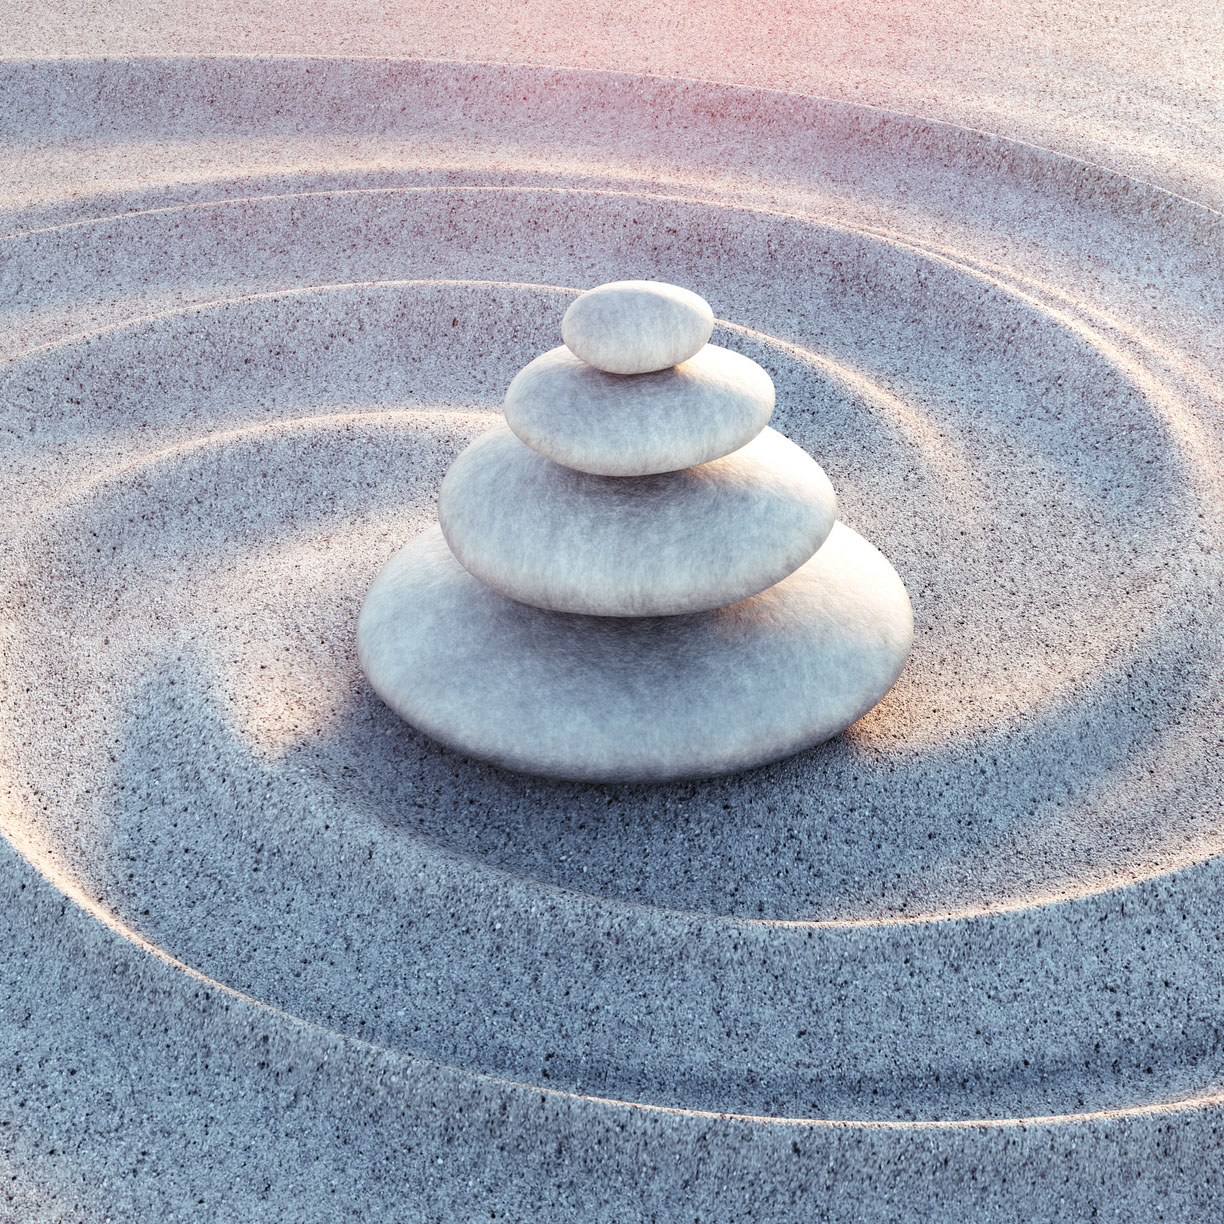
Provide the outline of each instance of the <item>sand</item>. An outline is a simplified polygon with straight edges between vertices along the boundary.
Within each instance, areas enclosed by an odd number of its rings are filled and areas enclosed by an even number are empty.
[[[1224,830],[1221,826],[1221,274],[1220,37],[1207,4],[1137,14],[1119,5],[706,10],[433,8],[392,20],[361,4],[214,6],[188,19],[160,8],[1,8],[0,403],[4,405],[0,922],[0,1218],[19,1220],[1211,1220],[1222,1210]],[[547,783],[468,762],[405,726],[367,689],[356,663],[352,625],[369,580],[402,541],[432,521],[441,474],[494,415],[512,375],[558,339],[556,319],[581,287],[653,276],[695,288],[715,309],[715,341],[755,358],[777,382],[776,427],[819,459],[838,490],[842,519],[885,551],[910,590],[918,629],[912,662],[885,702],[842,737],[783,763],[711,782],[646,786]]]

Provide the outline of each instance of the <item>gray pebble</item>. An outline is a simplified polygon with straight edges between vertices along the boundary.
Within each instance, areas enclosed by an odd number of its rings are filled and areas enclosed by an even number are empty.
[[[374,690],[407,721],[461,752],[519,771],[593,781],[670,779],[731,772],[786,755],[838,733],[875,705],[895,682],[909,653],[914,629],[905,588],[889,562],[863,538],[839,523],[814,558],[784,581],[737,605],[695,615],[653,618],[604,618],[549,612],[501,597],[460,567],[437,528],[429,528],[397,553],[380,571],[366,597],[356,629],[359,660]]]
[[[568,308],[562,320],[562,339],[576,356],[601,370],[618,374],[636,374],[661,370],[688,360],[708,342],[713,328],[713,313],[707,302],[694,292],[659,281],[618,281],[601,285],[580,295]]]
[[[522,441],[555,462],[587,472],[611,476],[630,476],[672,471],[720,458],[744,446],[766,426],[774,407],[774,386],[768,373],[752,359],[717,345],[706,344],[693,358],[664,370],[632,376],[609,374],[581,361],[564,345],[533,359],[511,382],[505,401],[506,422]]]
[[[804,450],[769,428],[744,447],[723,459],[682,471],[639,477],[603,477],[568,469],[534,452],[502,424],[484,433],[457,458],[441,485],[438,515],[449,546],[468,571],[503,595],[551,610],[609,616],[651,616],[708,610],[756,594],[801,566],[827,538],[836,514],[836,496],[824,471]]]

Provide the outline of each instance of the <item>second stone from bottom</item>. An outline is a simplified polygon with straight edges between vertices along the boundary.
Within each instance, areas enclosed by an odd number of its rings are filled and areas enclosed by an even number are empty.
[[[444,479],[438,502],[442,530],[457,559],[472,575],[505,596],[549,610],[605,616],[641,617],[706,611],[755,595],[800,568],[823,544],[836,518],[836,495],[824,471],[806,452],[770,428],[725,458],[675,472],[635,477],[598,476],[557,465],[526,446],[505,426],[495,427],[477,439],[460,455]]]

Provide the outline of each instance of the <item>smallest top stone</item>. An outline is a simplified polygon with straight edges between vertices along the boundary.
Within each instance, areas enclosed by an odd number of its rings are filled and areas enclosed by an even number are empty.
[[[708,303],[694,292],[668,283],[638,280],[610,282],[583,293],[569,305],[562,321],[562,337],[570,352],[596,369],[615,374],[639,374],[663,370],[688,360],[707,344],[713,329],[713,313]]]

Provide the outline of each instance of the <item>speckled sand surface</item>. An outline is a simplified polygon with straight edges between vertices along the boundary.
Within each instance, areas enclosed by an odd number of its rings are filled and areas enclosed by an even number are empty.
[[[253,3],[0,4],[0,495],[4,509],[0,859],[0,1219],[25,1222],[180,1221],[1211,1221],[1224,1212],[1224,889],[1221,461],[1224,457],[1224,23],[1213,3],[804,4],[424,5]],[[719,317],[713,339],[761,361],[778,384],[775,426],[822,462],[844,518],[892,559],[913,598],[918,636],[908,669],[886,701],[841,738],[770,768],[699,784],[597,787],[532,780],[466,761],[401,724],[362,682],[352,635],[363,592],[388,555],[431,521],[442,472],[494,415],[515,370],[557,341],[558,317],[579,287],[653,276],[697,289]]]

